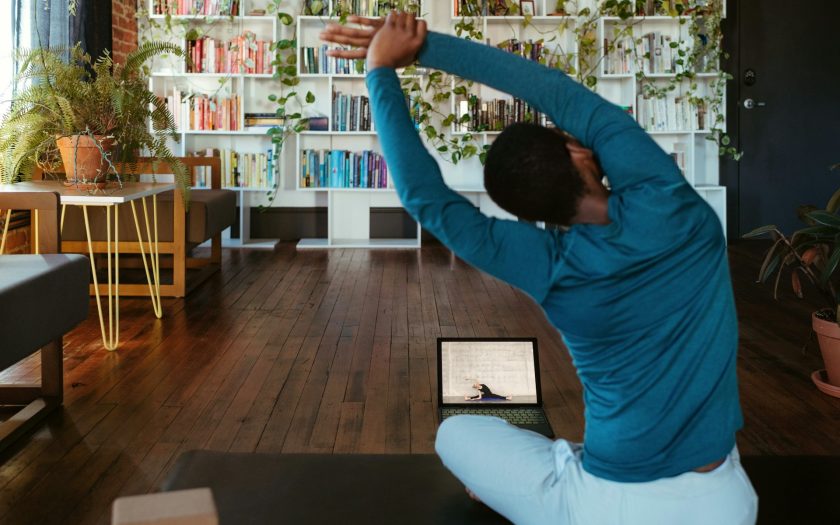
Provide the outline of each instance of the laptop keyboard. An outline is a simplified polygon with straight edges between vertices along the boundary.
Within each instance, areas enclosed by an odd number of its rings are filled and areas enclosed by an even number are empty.
[[[546,424],[547,421],[542,410],[538,408],[511,408],[493,407],[481,408],[459,407],[443,407],[441,410],[441,418],[445,419],[452,416],[459,415],[474,415],[493,416],[501,418],[515,425],[533,425]]]

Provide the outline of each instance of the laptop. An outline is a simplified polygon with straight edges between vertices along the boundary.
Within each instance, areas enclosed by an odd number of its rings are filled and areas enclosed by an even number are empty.
[[[555,437],[543,410],[540,385],[537,338],[437,338],[438,402],[440,421],[455,415],[468,414],[484,415],[500,417],[519,427],[537,432],[551,438]]]

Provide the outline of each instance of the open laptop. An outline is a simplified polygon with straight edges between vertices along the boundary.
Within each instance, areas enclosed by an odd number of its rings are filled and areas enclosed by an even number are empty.
[[[536,338],[437,338],[438,405],[441,422],[448,417],[464,414],[486,415],[500,417],[519,427],[537,432],[551,438],[555,437],[543,410],[540,385],[537,342]]]

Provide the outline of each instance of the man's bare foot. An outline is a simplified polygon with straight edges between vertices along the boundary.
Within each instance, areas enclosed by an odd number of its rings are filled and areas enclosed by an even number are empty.
[[[466,492],[471,499],[477,502],[481,502],[480,498],[477,497],[469,488],[465,487]]]

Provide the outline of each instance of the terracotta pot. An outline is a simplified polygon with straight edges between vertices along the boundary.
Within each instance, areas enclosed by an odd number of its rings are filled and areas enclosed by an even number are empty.
[[[832,385],[840,387],[840,327],[837,323],[820,319],[814,313],[812,316],[812,326],[817,335],[822,356],[824,361],[828,382]]]
[[[69,137],[61,137],[56,140],[63,161],[67,185],[78,185],[89,187],[103,188],[107,185],[108,165],[100,149],[91,137],[87,135],[73,135]],[[95,136],[104,152],[110,152],[113,148],[114,142],[112,138],[101,136]]]

